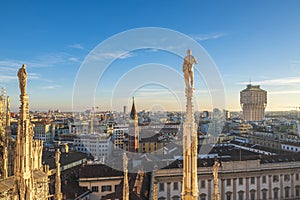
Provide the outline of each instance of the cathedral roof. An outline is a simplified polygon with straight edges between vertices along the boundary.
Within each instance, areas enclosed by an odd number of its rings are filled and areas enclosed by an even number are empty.
[[[14,184],[14,176],[10,176],[10,177],[0,180],[0,193],[5,192],[3,191],[7,191],[13,188]]]
[[[10,177],[0,180],[0,194],[6,191],[13,189],[14,186],[15,176],[10,176]],[[33,173],[34,181],[36,181],[36,182],[43,179],[47,179],[47,177],[48,177],[46,173],[40,170],[34,170]]]

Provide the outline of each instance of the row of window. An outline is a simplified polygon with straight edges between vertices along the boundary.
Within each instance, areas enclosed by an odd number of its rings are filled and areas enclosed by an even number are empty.
[[[110,185],[104,185],[106,186],[101,186],[101,192],[111,192],[112,190],[112,186]],[[99,192],[99,187],[97,186],[92,186],[91,190],[93,191],[91,192]]]
[[[201,180],[200,183],[200,188],[205,188],[206,186],[206,180]],[[279,175],[273,175],[273,181],[274,183],[279,181]],[[238,183],[239,185],[243,185],[244,183],[244,178],[238,178]],[[178,190],[178,182],[173,182],[173,190]],[[290,176],[289,174],[285,174],[284,177],[284,181],[290,181]],[[231,186],[232,183],[231,182],[232,179],[226,179],[226,186]],[[164,191],[164,183],[160,183],[159,186],[159,191]],[[267,176],[262,176],[262,182],[264,185],[267,181]],[[250,177],[250,184],[255,184],[255,177]],[[299,178],[299,174],[297,172],[295,175],[295,178],[298,182]]]
[[[272,193],[272,197],[269,198],[269,199],[271,198],[275,200],[278,200],[279,198],[279,188],[274,188]],[[244,191],[239,191],[237,194],[237,199],[240,200],[244,200],[246,199]],[[263,189],[261,195],[262,195],[261,198],[262,200],[266,200],[268,199],[268,191],[267,189]],[[290,198],[290,189],[289,187],[285,187],[284,190],[284,197],[286,198]],[[250,200],[256,200],[257,195],[255,190],[251,190],[250,193]],[[225,199],[228,200],[233,200],[233,196],[232,192],[227,192],[225,195]],[[295,187],[295,189],[296,197],[300,197],[300,187],[299,185]],[[207,195],[203,193],[199,195],[200,199],[201,200],[207,200]],[[172,200],[176,200],[181,198],[177,196],[174,196],[173,195]],[[160,197],[159,200],[165,200],[166,198],[164,197]]]
[[[300,152],[300,147],[299,149],[295,147],[294,149],[294,147],[284,146],[283,145],[283,149],[294,151],[298,151],[299,150]]]
[[[159,191],[161,192],[165,190],[165,186],[164,188],[165,184],[163,183],[159,183]],[[178,182],[173,182],[173,190],[179,190],[179,186]]]
[[[278,182],[279,180],[279,175],[273,175],[273,182]],[[290,176],[289,174],[285,174],[284,177],[284,181],[290,181]],[[250,177],[250,184],[255,184],[255,177]],[[241,185],[243,185],[243,182],[244,178],[239,178],[238,180],[238,184]],[[231,179],[226,179],[226,184],[227,186],[231,186]],[[266,176],[262,176],[262,183],[266,183],[267,182],[267,178]],[[202,188],[205,188],[205,181],[203,179],[201,182],[201,184]],[[295,174],[295,179],[298,180],[299,180],[299,174],[297,174],[299,173]],[[202,181],[204,181],[204,183],[202,183]]]

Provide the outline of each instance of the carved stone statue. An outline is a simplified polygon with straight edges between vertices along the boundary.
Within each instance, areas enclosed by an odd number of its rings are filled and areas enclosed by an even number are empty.
[[[21,94],[25,94],[26,92],[26,83],[27,79],[26,66],[24,63],[21,68],[20,68],[18,72],[19,84],[20,89],[21,93]]]
[[[213,170],[214,185],[213,200],[220,200],[220,197],[218,185],[218,173],[220,165],[219,161],[216,158],[213,166],[213,168],[212,172]]]
[[[218,179],[218,172],[220,164],[218,161],[215,161],[214,165],[213,166],[213,174],[214,180]]]
[[[55,156],[55,158],[56,166],[60,164],[60,157],[61,153],[59,149],[58,148]]]
[[[192,54],[192,52],[191,50],[187,50],[187,56],[185,56],[184,61],[182,67],[182,69],[184,73],[184,77],[186,85],[186,88],[193,88],[194,86],[194,74],[193,65],[198,63],[196,59]]]

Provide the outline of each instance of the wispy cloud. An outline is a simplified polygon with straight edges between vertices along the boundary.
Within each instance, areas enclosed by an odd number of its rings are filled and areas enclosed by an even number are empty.
[[[290,62],[289,60],[290,66],[291,71],[295,73],[299,73],[300,71],[300,60],[291,60]]]
[[[4,59],[0,60],[0,82],[3,83],[7,83],[9,82],[17,79],[16,75],[19,68],[25,63],[30,69],[30,73],[28,73],[28,79],[41,79],[41,75],[34,72],[34,68],[41,68],[52,67],[57,66],[61,64],[67,65],[68,64],[72,64],[80,62],[78,58],[71,55],[67,53],[61,52],[62,53],[57,53],[45,54],[38,56],[30,60],[24,60]],[[44,79],[43,78],[44,81],[51,82],[51,81]]]
[[[273,86],[288,85],[292,85],[299,84],[300,82],[300,77],[288,77],[284,78],[274,79],[269,79],[260,81],[252,82],[252,84],[257,85],[266,85]],[[248,82],[240,82],[237,84],[242,85],[246,85],[250,83]]]
[[[199,41],[203,41],[213,39],[217,39],[223,37],[227,35],[226,33],[211,33],[207,34],[190,34],[189,36],[193,38],[194,40]]]
[[[68,47],[76,49],[84,50],[85,49],[81,44],[77,43],[75,44],[68,45]]]
[[[41,87],[43,89],[47,90],[51,89],[49,90],[53,89],[56,89],[62,87],[59,85],[50,85]]]
[[[7,83],[11,81],[14,81],[18,79],[17,74],[17,69],[15,70],[13,70],[8,73],[4,74],[5,75],[0,75],[0,83]],[[39,74],[33,73],[28,73],[28,79],[31,80],[35,80],[40,79],[40,78]],[[1,73],[1,69],[0,71]]]
[[[72,62],[80,62],[80,60],[78,58],[74,57],[70,57],[68,60]]]
[[[68,53],[63,52],[59,52],[57,53],[53,53],[45,54],[41,55],[29,60],[22,60],[4,59],[0,60],[0,69],[13,70],[17,69],[23,65],[25,63],[28,67],[33,68],[51,67],[55,66],[59,64],[65,64],[77,62],[80,62],[80,59]]]
[[[273,91],[267,92],[270,94],[274,95],[289,94],[300,94],[300,90],[284,90],[280,91]]]
[[[7,83],[13,80],[16,80],[17,78],[17,76],[15,75],[0,75],[0,83]]]
[[[165,89],[147,88],[148,89],[144,88],[145,89],[138,90],[137,93],[139,97],[141,96],[149,98],[150,97],[156,98],[158,96],[163,97],[168,97],[173,95],[178,96],[182,96],[184,95],[184,91],[182,90],[173,90]],[[198,94],[207,94],[210,92],[207,90],[195,90],[195,93]]]
[[[90,58],[94,60],[100,60],[98,61],[104,60],[111,59],[115,60],[113,59],[124,59],[129,58],[134,56],[135,55],[131,52],[121,51],[116,51],[114,52],[107,52],[103,53],[93,52],[90,54]]]
[[[300,64],[300,60],[292,60],[291,63],[298,64]]]

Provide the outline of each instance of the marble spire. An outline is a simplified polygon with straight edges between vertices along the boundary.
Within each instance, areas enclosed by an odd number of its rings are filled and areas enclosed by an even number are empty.
[[[59,149],[57,149],[55,157],[56,166],[56,170],[55,187],[55,200],[62,200],[61,183],[61,179],[60,175],[61,177],[60,161],[60,157],[61,153]]]
[[[185,121],[183,125],[183,172],[182,195],[182,200],[197,200],[199,195],[198,185],[197,166],[197,148],[198,144],[197,131],[197,126],[195,122],[194,116],[193,103],[193,94],[194,90],[193,83],[193,65],[198,63],[193,55],[192,57],[192,53],[189,49],[186,54],[188,55],[184,58],[183,69],[185,82],[186,84],[185,94],[186,98],[186,117]]]

